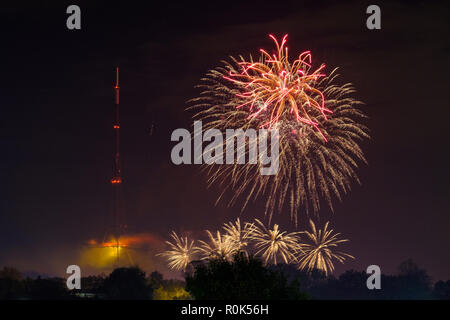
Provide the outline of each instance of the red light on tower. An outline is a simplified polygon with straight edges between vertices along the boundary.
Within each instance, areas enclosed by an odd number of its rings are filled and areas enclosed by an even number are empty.
[[[119,177],[117,178],[112,178],[111,180],[111,184],[121,184],[122,182],[121,178]]]

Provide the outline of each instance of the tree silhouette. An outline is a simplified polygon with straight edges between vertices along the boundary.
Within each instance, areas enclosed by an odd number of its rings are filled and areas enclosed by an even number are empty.
[[[132,267],[130,268],[117,268],[105,279],[103,289],[107,299],[137,300],[150,299],[152,295],[152,288],[146,284],[145,272],[137,267]]]
[[[186,276],[186,289],[195,299],[208,300],[216,300],[245,299],[249,300],[260,299],[303,299],[307,297],[299,291],[299,282],[295,280],[288,283],[283,273],[264,267],[262,261],[251,256],[247,258],[243,253],[239,253],[234,256],[234,260],[230,262],[224,259],[214,259],[204,264],[198,264],[195,268],[194,274]]]
[[[93,275],[81,278],[81,289],[79,290],[73,290],[76,292],[82,293],[97,294],[101,294],[103,289],[106,276],[105,274],[101,274],[97,276]]]
[[[52,300],[69,299],[70,297],[69,292],[66,285],[65,279],[59,278],[53,278],[43,279],[39,277],[34,280],[28,280],[26,285],[27,291],[31,299],[44,300]]]
[[[16,269],[11,267],[4,267],[0,272],[0,299],[3,300],[17,299],[22,291],[23,287],[21,280],[22,276],[20,272]]]
[[[396,286],[398,290],[399,299],[426,299],[430,297],[431,286],[431,280],[425,269],[420,269],[410,258],[400,264],[398,270],[399,270],[399,274],[396,280],[397,281]]]
[[[443,300],[450,300],[450,280],[449,280],[445,282],[443,281],[438,281],[434,286],[432,296],[434,299]]]
[[[148,279],[148,282],[152,289],[155,290],[159,288],[162,284],[163,280],[163,276],[160,272],[156,271],[155,271],[151,273]]]

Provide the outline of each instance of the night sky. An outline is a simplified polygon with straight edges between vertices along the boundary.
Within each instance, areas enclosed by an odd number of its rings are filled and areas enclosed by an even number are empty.
[[[337,274],[348,269],[365,270],[368,265],[378,264],[383,273],[395,273],[400,262],[411,258],[421,267],[427,269],[433,280],[450,279],[450,210],[448,120],[450,116],[449,60],[450,12],[443,1],[412,1],[380,2],[383,29],[370,31],[366,27],[368,1],[295,1],[249,4],[222,2],[177,5],[169,1],[154,6],[149,2],[73,1],[39,1],[2,3],[0,11],[1,60],[0,77],[1,115],[0,200],[0,265],[14,266],[25,272],[38,272],[51,275],[63,275],[68,264],[77,264],[80,251],[89,239],[101,238],[111,207],[111,186],[113,148],[112,131],[115,67],[120,66],[121,108],[121,148],[125,210],[130,233],[149,233],[154,239],[143,254],[149,257],[148,271],[165,266],[152,254],[160,250],[170,231],[187,232],[196,237],[202,236],[204,229],[216,230],[223,223],[240,216],[240,205],[228,209],[225,202],[214,205],[219,188],[207,188],[206,177],[199,166],[173,165],[170,159],[172,131],[177,128],[191,128],[192,120],[186,102],[200,93],[195,87],[206,71],[217,66],[230,55],[257,55],[259,48],[273,49],[268,33],[281,37],[287,33],[290,53],[311,50],[315,63],[326,62],[328,72],[335,66],[340,67],[341,82],[353,82],[357,90],[355,97],[365,102],[363,107],[372,139],[362,144],[369,164],[360,166],[359,175],[362,184],[353,183],[351,192],[335,203],[334,214],[324,207],[320,214],[320,222],[330,220],[334,229],[350,240],[343,248],[358,259],[337,267]],[[82,13],[82,30],[72,32],[66,28],[66,7],[78,3]],[[263,201],[257,201],[242,212],[241,219],[263,218]],[[295,229],[286,212],[274,216],[274,221],[290,231]],[[306,214],[301,214],[300,224],[307,222]]]

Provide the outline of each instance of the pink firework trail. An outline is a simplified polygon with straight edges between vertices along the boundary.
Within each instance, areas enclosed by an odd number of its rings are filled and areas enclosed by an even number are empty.
[[[319,89],[315,88],[315,84],[319,78],[326,76],[323,72],[325,63],[313,72],[310,72],[312,67],[312,57],[310,51],[302,52],[296,60],[291,64],[288,58],[288,47],[285,47],[287,37],[286,33],[280,44],[273,35],[268,35],[274,40],[276,47],[276,54],[271,55],[261,48],[262,58],[259,62],[239,62],[240,72],[231,71],[224,78],[243,88],[243,92],[235,95],[245,101],[235,108],[247,107],[250,114],[248,119],[270,115],[267,122],[262,123],[261,127],[271,128],[279,121],[281,116],[288,112],[293,115],[297,121],[313,126],[326,142],[327,139],[319,127],[319,121],[311,112],[312,108],[319,110],[324,119],[328,121],[327,114],[333,112],[325,107],[325,96]]]

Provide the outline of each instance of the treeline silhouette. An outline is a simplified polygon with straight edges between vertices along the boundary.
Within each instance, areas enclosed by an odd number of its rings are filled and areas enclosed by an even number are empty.
[[[279,265],[272,267],[281,271],[289,278],[296,278],[301,284],[301,288],[307,292],[312,299],[353,300],[450,300],[450,280],[446,281],[438,281],[433,284],[426,270],[420,268],[410,259],[399,264],[397,275],[381,275],[381,289],[375,289],[369,290],[367,287],[367,279],[371,276],[364,271],[347,270],[338,277],[333,276],[333,275],[326,277],[324,273],[318,270],[308,273],[297,270],[293,265]]]
[[[293,265],[282,264],[266,267],[258,258],[236,255],[232,262],[220,259],[212,260],[208,262],[203,261],[192,262],[185,274],[186,281],[171,279],[164,279],[162,274],[157,271],[152,272],[148,275],[138,267],[117,268],[108,275],[103,274],[81,278],[81,289],[68,290],[65,278],[24,278],[16,268],[6,267],[0,270],[0,300],[22,299],[26,300],[119,299],[145,300],[200,299],[256,299],[279,300],[323,299],[392,300],[429,299],[450,300],[450,281],[438,281],[433,284],[426,270],[419,268],[411,259],[400,264],[396,275],[381,275],[381,290],[369,290],[365,284],[369,275],[362,271],[349,270],[337,277],[329,276],[318,270],[309,273],[297,270]]]
[[[199,261],[192,265],[192,269],[187,271],[186,276],[186,289],[195,299],[204,300],[229,300],[233,299],[242,300],[302,300],[308,298],[307,294],[300,289],[300,282],[294,277],[288,279],[282,270],[275,270],[265,267],[260,259],[252,257],[246,257],[243,253],[239,253],[234,256],[234,260],[231,262],[224,259],[214,259],[207,263]]]
[[[45,278],[38,277],[34,279],[27,278],[23,279],[21,274],[16,268],[4,267],[0,272],[0,300],[82,300],[86,299],[131,300],[143,300],[154,299],[158,300],[181,299],[190,299],[189,294],[185,290],[185,282],[180,280],[169,280],[163,279],[163,275],[155,270],[148,277],[142,269],[135,267],[119,268],[115,269],[108,275],[102,274],[95,276],[81,277],[81,289],[76,289],[70,290],[67,288],[66,279],[57,277],[49,278]]]

